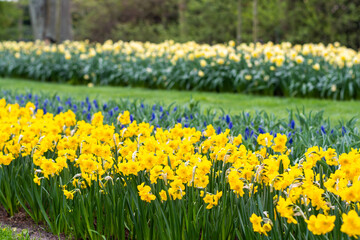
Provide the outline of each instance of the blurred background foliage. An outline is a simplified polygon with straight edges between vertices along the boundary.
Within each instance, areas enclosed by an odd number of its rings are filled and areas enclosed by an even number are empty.
[[[187,41],[194,41],[204,43],[217,43],[236,39],[240,42],[252,42],[257,41],[264,42],[271,41],[276,42],[289,41],[293,43],[316,42],[328,43],[337,41],[344,45],[357,49],[360,47],[360,0],[221,0],[120,0],[71,0],[70,9],[71,15],[72,33],[70,37],[75,40],[85,40],[103,42],[108,39],[129,41],[133,40],[159,42],[169,39],[182,42]],[[33,1],[26,0],[0,1],[0,40],[33,40],[30,17],[29,6]],[[42,0],[46,2],[52,0]]]
[[[21,1],[17,2],[0,1],[0,40],[9,40],[28,39],[32,39],[31,25],[28,11],[28,6]]]

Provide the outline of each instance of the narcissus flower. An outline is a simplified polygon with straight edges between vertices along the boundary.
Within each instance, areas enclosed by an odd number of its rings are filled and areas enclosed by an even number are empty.
[[[151,189],[150,186],[144,186],[144,183],[141,183],[143,184],[137,186],[138,192],[141,199],[142,200],[150,203],[152,201],[156,199],[156,196],[151,193]]]
[[[348,214],[343,213],[342,215],[343,223],[340,230],[345,233],[350,237],[353,237],[358,238],[358,237],[360,234],[360,218],[356,211],[354,210],[352,210],[348,212]]]
[[[130,115],[129,111],[124,111],[124,113],[120,114],[119,114],[118,118],[119,122],[123,125],[126,125],[131,123],[130,116]]]
[[[208,204],[206,208],[209,209],[213,208],[213,207],[218,205],[218,202],[222,195],[222,191],[218,192],[216,194],[212,194],[208,193],[206,195],[203,199],[206,204]]]
[[[0,153],[0,165],[9,165],[14,159],[14,157],[12,153],[10,153],[6,155],[4,155],[1,151]]]
[[[280,215],[282,217],[283,217],[287,218],[287,222],[296,224],[298,223],[294,217],[293,217],[294,215],[293,204],[289,198],[285,199],[282,197],[280,197],[276,207],[276,209]]]
[[[198,72],[198,76],[201,77],[203,77],[205,75],[203,71],[199,70]]]
[[[66,199],[68,199],[72,200],[74,197],[75,190],[74,192],[74,190],[70,191],[68,191],[65,189],[63,189],[63,192],[66,197]]]
[[[314,64],[312,68],[317,71],[320,70],[320,66],[319,63],[315,63],[317,64]]]
[[[318,214],[317,216],[313,215],[310,216],[309,220],[305,220],[308,225],[308,229],[315,235],[320,235],[325,234],[331,231],[332,231],[335,226],[334,222],[335,222],[336,217],[334,216],[326,216],[322,214]]]
[[[259,134],[259,135],[257,139],[258,144],[263,146],[270,147],[272,144],[273,136],[268,133],[264,133],[266,134]]]
[[[245,75],[245,80],[249,81],[253,78],[252,77],[251,75]]]
[[[254,232],[259,232],[257,233],[263,234],[267,236],[267,232],[271,231],[272,227],[269,221],[268,221],[262,225],[263,219],[259,216],[257,216],[254,212],[250,218],[250,221],[252,224]]]

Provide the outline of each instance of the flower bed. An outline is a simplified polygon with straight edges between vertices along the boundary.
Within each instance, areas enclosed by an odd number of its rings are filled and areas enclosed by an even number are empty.
[[[135,42],[116,42],[108,41],[103,44],[83,42],[68,42],[58,45],[46,45],[41,42],[0,42],[0,75],[20,77],[49,81],[66,82],[74,84],[135,86],[153,88],[227,92],[239,92],[271,95],[309,97],[343,99],[358,99],[360,87],[360,55],[358,51],[341,46],[337,43],[327,45],[321,44],[315,44],[293,45],[289,43],[243,44],[237,46],[232,41],[227,44],[208,45],[191,42],[181,44],[169,41],[158,44]]]
[[[202,130],[177,124],[165,128],[157,127],[145,122],[137,122],[125,108],[118,114],[116,122],[104,123],[105,115],[100,112],[93,114],[90,120],[76,120],[76,114],[70,110],[53,115],[29,102],[24,102],[24,107],[7,103],[4,98],[0,102],[1,153],[0,160],[0,202],[11,215],[21,207],[37,222],[45,222],[54,234],[65,233],[80,239],[118,238],[155,239],[196,239],[200,237],[206,239],[253,239],[270,237],[274,239],[338,239],[359,235],[358,216],[360,157],[358,150],[342,151],[356,139],[347,132],[339,135],[340,145],[326,146],[330,134],[321,128],[319,134],[324,141],[307,148],[297,139],[290,144],[288,136],[282,133],[260,133],[247,139],[241,134],[229,129],[218,132],[210,123]],[[313,130],[309,129],[299,132],[299,139],[306,137]]]

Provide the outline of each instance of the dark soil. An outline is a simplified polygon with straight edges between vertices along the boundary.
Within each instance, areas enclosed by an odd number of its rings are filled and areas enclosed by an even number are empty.
[[[50,240],[65,240],[66,238],[65,236],[61,236],[59,237],[53,234],[46,231],[46,227],[43,225],[38,225],[28,216],[27,215],[25,211],[21,209],[18,213],[11,217],[10,218],[4,208],[0,206],[0,225],[4,226],[4,225],[12,228],[16,228],[16,232],[20,233],[26,228],[31,239]]]

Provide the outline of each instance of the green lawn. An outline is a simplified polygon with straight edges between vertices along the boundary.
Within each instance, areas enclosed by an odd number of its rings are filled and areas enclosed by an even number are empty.
[[[273,113],[280,117],[287,117],[287,109],[305,108],[308,111],[317,111],[324,110],[324,115],[334,121],[342,119],[348,120],[353,117],[360,118],[360,113],[356,110],[360,109],[360,101],[341,101],[310,99],[273,97],[268,97],[238,94],[184,91],[166,90],[154,90],[138,88],[102,86],[101,87],[73,86],[65,84],[47,83],[21,79],[5,78],[0,78],[0,88],[3,89],[15,90],[19,92],[24,92],[31,89],[34,93],[45,92],[62,96],[69,96],[79,99],[83,99],[87,96],[103,101],[111,99],[127,98],[132,99],[142,99],[148,103],[161,102],[165,104],[175,102],[179,104],[187,103],[192,98],[200,102],[203,108],[222,108],[228,113],[236,114],[244,111],[253,112],[257,110],[264,110],[269,113]]]

